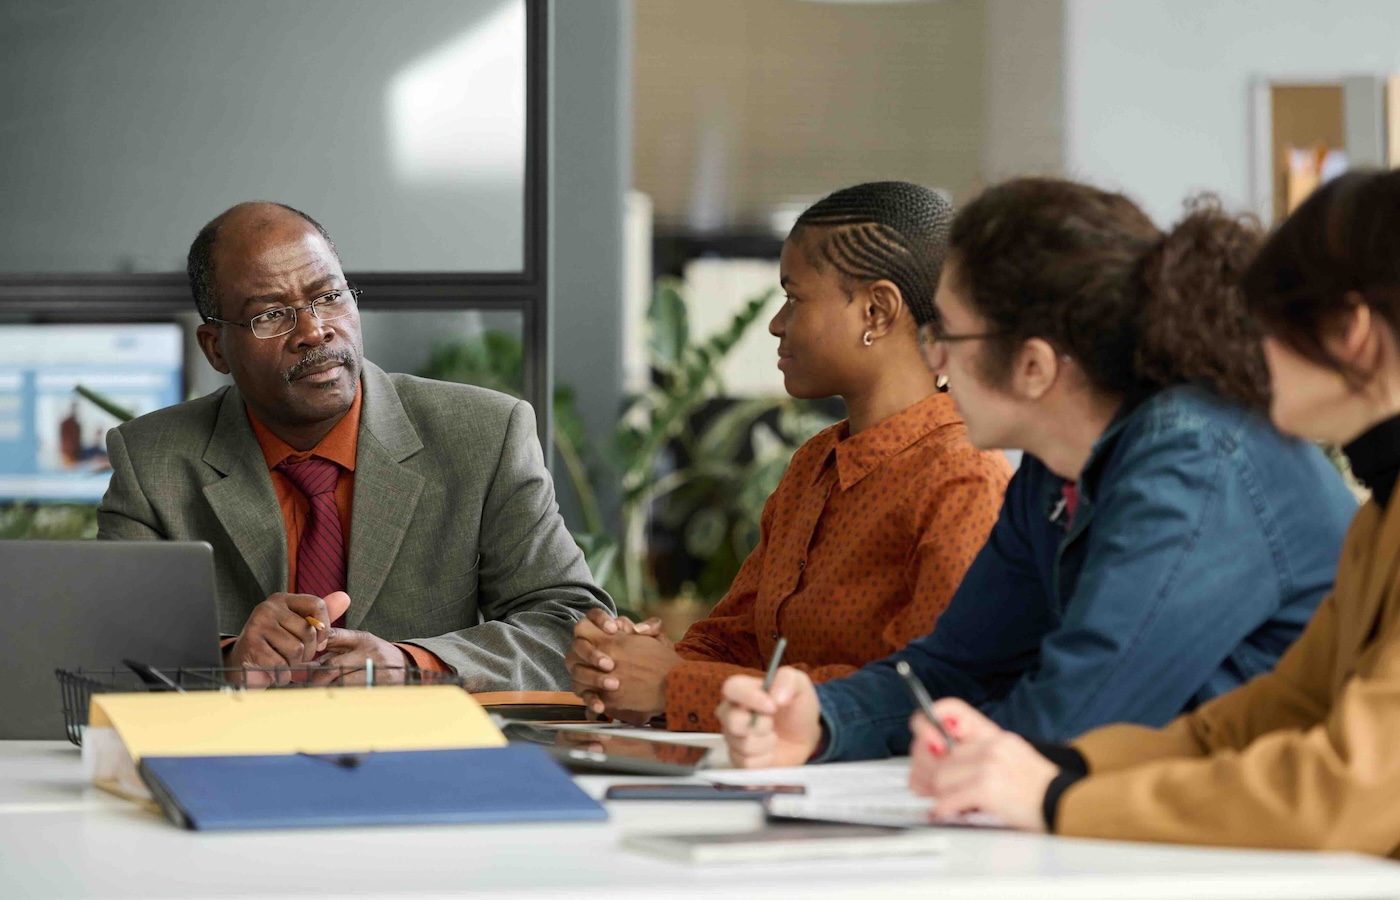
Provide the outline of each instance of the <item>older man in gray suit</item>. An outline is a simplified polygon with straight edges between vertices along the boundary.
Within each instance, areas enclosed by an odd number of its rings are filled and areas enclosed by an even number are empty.
[[[596,587],[558,512],[528,403],[486,390],[387,373],[364,359],[356,301],[329,236],[310,216],[280,204],[246,203],[231,208],[204,227],[190,248],[188,274],[203,322],[196,335],[212,368],[232,376],[234,387],[138,418],[108,434],[113,479],[99,511],[99,538],[203,540],[215,549],[219,621],[232,639],[224,649],[229,666],[255,670],[316,664],[312,679],[329,682],[370,660],[391,678],[417,668],[456,671],[472,690],[568,689],[564,660],[575,622],[591,608],[613,609],[609,597]]]

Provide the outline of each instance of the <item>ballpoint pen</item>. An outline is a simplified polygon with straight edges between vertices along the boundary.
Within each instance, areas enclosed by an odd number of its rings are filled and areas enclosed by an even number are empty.
[[[775,646],[763,683],[763,689],[766,694],[771,688],[781,661],[787,642],[786,637],[780,637]],[[752,715],[750,727],[756,726],[760,715],[756,710]]]
[[[948,749],[952,749],[957,743],[941,720],[936,714],[933,708],[933,701],[922,683],[913,672],[907,661],[901,660],[895,664],[896,670],[904,681],[907,688],[918,704],[924,714],[929,720],[945,742]]]

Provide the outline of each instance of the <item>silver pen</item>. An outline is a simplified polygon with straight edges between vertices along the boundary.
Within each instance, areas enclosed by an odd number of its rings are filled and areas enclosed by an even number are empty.
[[[787,637],[780,637],[777,642],[766,673],[763,685],[764,693],[770,691],[787,644]],[[756,726],[760,715],[756,710],[752,715],[750,727]]]
[[[942,737],[950,751],[957,743],[935,712],[933,708],[933,701],[922,683],[913,672],[907,661],[901,660],[895,664],[896,670],[904,681],[907,688],[916,701],[922,711]]]

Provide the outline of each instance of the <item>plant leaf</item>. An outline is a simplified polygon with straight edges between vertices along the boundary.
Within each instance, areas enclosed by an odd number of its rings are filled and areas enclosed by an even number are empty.
[[[687,553],[696,559],[705,560],[714,555],[722,545],[728,532],[727,516],[717,507],[706,507],[697,511],[688,524],[685,533],[685,544]]]
[[[654,367],[665,371],[675,369],[680,362],[689,340],[689,328],[687,308],[677,280],[663,279],[658,282],[648,314],[648,318],[651,356]]]
[[[758,419],[771,410],[784,406],[790,401],[786,398],[770,397],[760,397],[735,402],[713,419],[699,438],[696,455],[699,460],[733,459],[748,443],[750,429]]]
[[[106,412],[123,422],[131,421],[135,416],[132,411],[118,404],[106,396],[79,383],[74,385],[74,391]]]
[[[617,542],[608,535],[594,534],[575,535],[576,542],[584,553],[585,560],[596,584],[602,585],[608,582],[612,575],[618,552]]]

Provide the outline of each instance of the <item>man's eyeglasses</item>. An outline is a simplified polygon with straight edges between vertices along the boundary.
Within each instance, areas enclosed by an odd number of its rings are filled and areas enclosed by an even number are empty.
[[[304,307],[286,306],[271,309],[252,317],[247,323],[210,317],[205,318],[206,322],[237,326],[250,329],[255,337],[263,339],[278,337],[293,331],[297,327],[298,311],[307,311],[319,321],[328,321],[344,317],[354,309],[362,292],[355,288],[335,289],[314,299]]]

